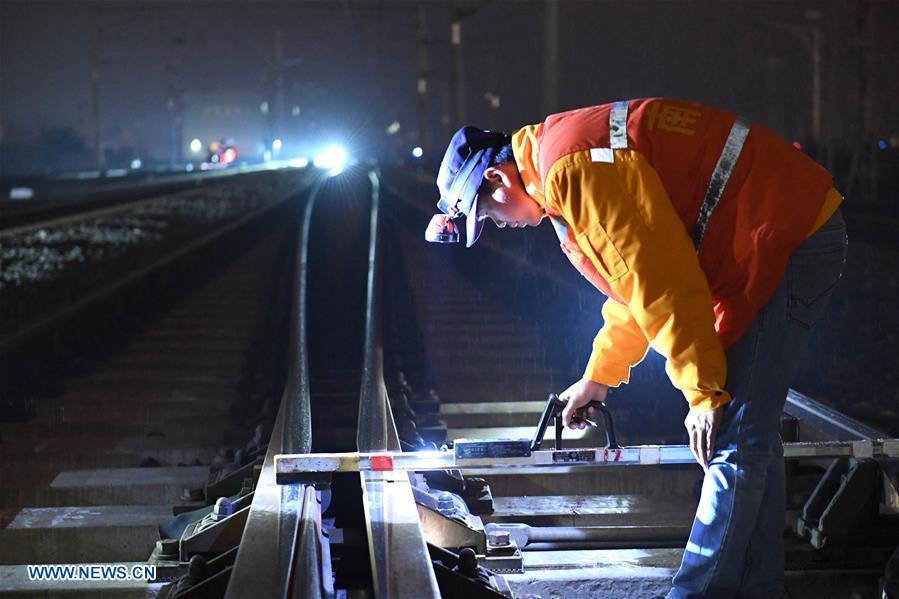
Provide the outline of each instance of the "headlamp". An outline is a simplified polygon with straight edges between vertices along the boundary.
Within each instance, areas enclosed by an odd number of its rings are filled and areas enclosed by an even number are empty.
[[[457,227],[450,217],[445,214],[435,214],[431,219],[425,233],[425,237],[426,241],[434,243],[459,243],[459,235]]]

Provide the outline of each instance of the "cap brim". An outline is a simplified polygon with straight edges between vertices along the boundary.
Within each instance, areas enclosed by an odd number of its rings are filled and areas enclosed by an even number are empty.
[[[484,221],[478,221],[478,191],[483,181],[483,175],[489,166],[496,152],[495,148],[480,148],[471,154],[458,171],[451,187],[438,203],[438,208],[448,214],[450,213],[449,206],[459,206],[459,212],[466,213],[466,247],[471,247],[477,240],[484,226]],[[457,213],[449,216],[455,217]]]
[[[469,248],[473,246],[482,232],[486,220],[478,220],[478,199],[476,194],[470,210],[466,218],[466,247]]]

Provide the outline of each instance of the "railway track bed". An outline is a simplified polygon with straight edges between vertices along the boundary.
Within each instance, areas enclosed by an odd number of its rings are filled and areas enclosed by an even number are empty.
[[[33,417],[0,425],[4,453],[0,468],[0,597],[54,596],[215,597],[635,597],[666,593],[690,532],[702,472],[694,462],[662,459],[674,445],[643,424],[645,404],[609,400],[625,450],[650,445],[655,463],[579,465],[612,439],[602,426],[562,434],[563,451],[554,452],[550,433],[542,450],[554,455],[551,466],[495,461],[401,469],[398,461],[453,454],[458,439],[531,439],[549,393],[560,391],[579,375],[569,362],[571,351],[521,295],[538,288],[541,302],[562,302],[570,287],[542,269],[510,269],[534,259],[525,251],[487,255],[421,251],[419,239],[423,214],[409,198],[421,194],[413,177],[356,168],[335,179],[320,179],[266,227],[259,227],[211,274],[147,314],[141,325],[72,358],[49,393],[34,402]],[[884,584],[884,569],[899,540],[899,527],[887,508],[897,479],[892,445],[877,440],[885,436],[792,391],[782,421],[785,442],[818,442],[821,452],[789,458],[786,579],[790,597],[869,596]],[[33,582],[23,568],[35,564],[115,563],[157,567],[154,582]],[[306,470],[288,480],[274,456],[360,455],[372,460],[347,472]],[[822,505],[841,518],[827,520]]]

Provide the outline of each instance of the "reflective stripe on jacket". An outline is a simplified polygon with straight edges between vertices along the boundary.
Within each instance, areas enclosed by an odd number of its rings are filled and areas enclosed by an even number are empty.
[[[695,409],[709,410],[727,402],[725,349],[739,338],[776,289],[794,248],[836,209],[840,199],[826,170],[770,131],[753,123],[746,136],[717,202],[705,226],[698,255],[692,238],[703,201],[716,184],[711,180],[736,117],[730,113],[707,106],[670,99],[644,99],[585,108],[549,116],[542,124],[525,127],[512,134],[514,155],[526,189],[554,221],[562,249],[575,267],[611,300],[603,305],[604,325],[595,338],[585,377],[612,386],[628,381],[630,368],[641,360],[650,346],[667,358],[666,373]],[[624,118],[625,127],[615,127],[615,111]]]

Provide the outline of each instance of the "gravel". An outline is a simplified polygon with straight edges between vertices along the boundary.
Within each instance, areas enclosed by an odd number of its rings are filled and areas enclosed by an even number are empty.
[[[118,211],[69,220],[37,229],[32,229],[0,239],[0,335],[8,334],[30,321],[181,247],[200,236],[283,197],[296,182],[295,178],[280,176],[218,185],[198,190],[188,190],[128,205]]]

